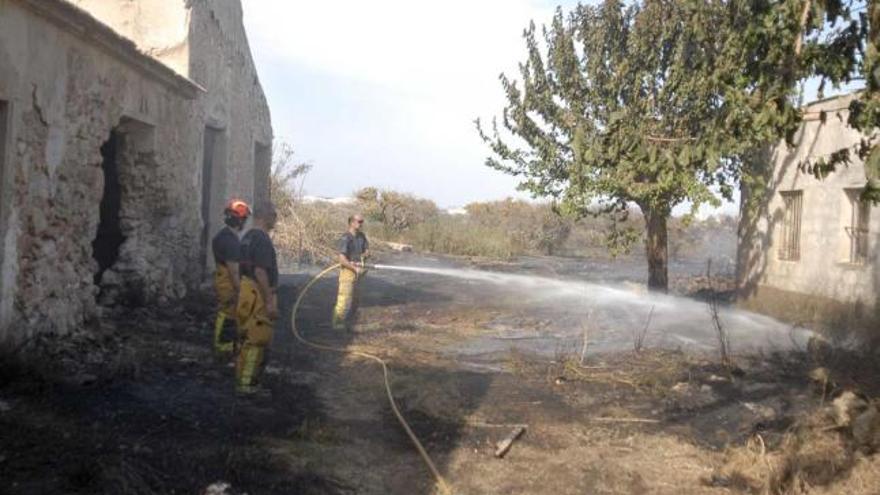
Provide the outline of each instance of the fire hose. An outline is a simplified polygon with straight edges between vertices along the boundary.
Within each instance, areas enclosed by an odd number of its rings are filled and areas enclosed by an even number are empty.
[[[301,290],[292,309],[291,316],[291,329],[295,338],[303,344],[314,349],[343,354],[347,354],[374,361],[382,367],[385,389],[388,401],[395,416],[436,481],[437,486],[443,495],[453,495],[450,486],[439,471],[428,453],[402,414],[393,396],[390,381],[390,375],[386,360],[369,353],[326,345],[312,342],[304,338],[300,333],[296,323],[296,316],[302,302],[309,289],[325,275],[339,268],[339,263],[325,269],[313,277]]]

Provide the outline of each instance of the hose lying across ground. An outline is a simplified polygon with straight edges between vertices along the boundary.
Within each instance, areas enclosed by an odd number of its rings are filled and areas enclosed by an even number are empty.
[[[296,325],[296,316],[302,302],[309,289],[325,275],[339,268],[339,263],[327,268],[316,275],[302,288],[291,311],[291,329],[295,338],[305,345],[320,350],[356,356],[377,362],[382,368],[384,379],[384,384],[388,401],[394,414],[436,481],[439,490],[445,495],[451,495],[452,491],[449,485],[440,473],[426,450],[401,413],[392,393],[389,371],[386,361],[379,357],[365,352],[334,347],[322,344],[314,343],[307,340],[301,335]]]

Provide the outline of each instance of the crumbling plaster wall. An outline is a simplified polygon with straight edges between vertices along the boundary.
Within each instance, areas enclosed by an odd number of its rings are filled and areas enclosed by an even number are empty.
[[[254,201],[254,144],[271,145],[272,133],[269,109],[257,75],[243,24],[243,12],[240,0],[72,0],[124,36],[133,40],[141,50],[156,57],[207,90],[198,100],[206,124],[222,130],[227,141],[226,171],[215,176],[226,177],[220,196],[237,196]],[[223,200],[218,199],[212,211],[222,210]]]
[[[0,3],[0,98],[11,102],[11,152],[5,168],[4,208],[0,212],[4,225],[3,299],[11,301],[11,311],[4,312],[5,324],[0,340],[19,340],[39,330],[69,331],[97,313],[92,244],[99,220],[99,205],[103,191],[100,147],[124,118],[152,128],[153,150],[127,148],[133,157],[123,188],[122,226],[128,237],[122,248],[116,272],[123,274],[137,271],[144,299],[181,294],[197,272],[199,226],[197,189],[199,178],[200,127],[194,102],[175,90],[144,75],[127,62],[29,9],[28,2],[7,1]]]
[[[188,46],[189,24],[189,9],[185,0],[70,0],[69,1],[87,12],[126,38],[135,42],[141,50],[166,64],[181,75],[187,76],[189,68],[189,51]]]
[[[212,192],[209,209],[214,214],[209,220],[209,238],[222,227],[222,210],[227,200],[235,196],[250,201],[268,199],[271,153],[256,153],[257,145],[271,147],[273,138],[269,108],[252,57],[243,23],[243,12],[240,0],[72,0],[119,33],[133,40],[141,50],[158,58],[205,89],[198,101],[198,113],[204,124],[222,131],[224,157],[215,157],[216,168],[212,174]]]
[[[207,90],[200,101],[208,121],[225,127],[228,146],[226,181],[223,197],[227,198],[235,196],[252,200],[268,198],[268,181],[264,191],[254,191],[255,179],[259,174],[268,174],[268,167],[258,170],[255,166],[255,144],[271,146],[273,138],[269,108],[251,54],[243,22],[242,6],[240,0],[188,0],[191,7],[190,20],[190,70],[188,76]],[[212,211],[221,212],[224,199],[212,206]]]
[[[169,166],[181,159],[190,164],[197,154],[191,143],[200,141],[198,134],[186,116],[181,116],[181,132],[177,136],[189,134],[185,142],[178,142],[175,152],[159,152],[157,145],[165,146],[173,136],[154,127],[125,118],[116,128],[120,134],[121,146],[117,158],[122,199],[120,211],[120,225],[125,241],[120,248],[118,261],[101,276],[99,303],[110,304],[118,302],[137,305],[185,296],[188,285],[193,286],[198,282],[197,271],[199,217],[192,212],[197,209],[197,198],[179,185],[196,183],[198,178],[192,176],[192,170]]]

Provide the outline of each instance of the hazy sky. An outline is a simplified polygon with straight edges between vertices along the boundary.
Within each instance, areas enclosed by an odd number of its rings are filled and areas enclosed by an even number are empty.
[[[522,33],[532,19],[539,25],[548,23],[558,3],[569,11],[577,2],[573,0],[446,0],[442,1],[394,0],[338,0],[333,2],[298,0],[243,0],[245,22],[260,78],[269,100],[276,138],[294,145],[298,160],[310,162],[314,167],[305,184],[307,194],[332,197],[347,196],[357,188],[368,186],[387,187],[429,198],[443,207],[463,206],[467,202],[525,195],[515,190],[516,179],[484,166],[488,150],[477,135],[472,121],[478,116],[488,121],[504,107],[504,96],[497,76],[502,72],[517,76],[517,65],[526,55]],[[721,211],[736,213],[736,205],[725,204]]]
[[[315,165],[306,183],[307,194],[344,197],[357,188],[369,185],[393,188],[433,199],[441,206],[459,206],[475,200],[496,199],[516,194],[514,178],[483,166],[488,152],[478,136],[472,122],[478,116],[488,119],[502,110],[504,100],[498,76],[502,71],[513,73],[525,52],[522,33],[529,21],[548,22],[557,3],[543,0],[446,0],[439,2],[404,0],[337,1],[275,0],[244,0],[245,23],[262,84],[269,100],[276,138],[292,143],[299,159]]]

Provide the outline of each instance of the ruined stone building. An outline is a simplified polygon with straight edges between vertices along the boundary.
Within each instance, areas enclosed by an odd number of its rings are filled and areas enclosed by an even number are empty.
[[[741,302],[748,308],[766,312],[789,321],[812,324],[834,331],[876,329],[880,323],[880,211],[859,199],[866,181],[865,167],[854,150],[864,136],[847,125],[851,95],[815,102],[804,109],[804,123],[795,138],[795,146],[791,149],[783,143],[771,150],[762,171],[765,175],[759,186],[743,187],[743,212],[740,227],[738,273]],[[823,179],[813,176],[809,166],[843,148],[850,149],[851,162]]]
[[[143,304],[181,296],[199,284],[211,263],[206,242],[221,225],[223,203],[234,195],[250,201],[268,196],[272,138],[269,110],[249,51],[239,0],[0,0],[0,237],[4,246],[0,255],[0,341],[20,340],[37,330],[69,331],[98,314],[102,305],[121,303]]]

